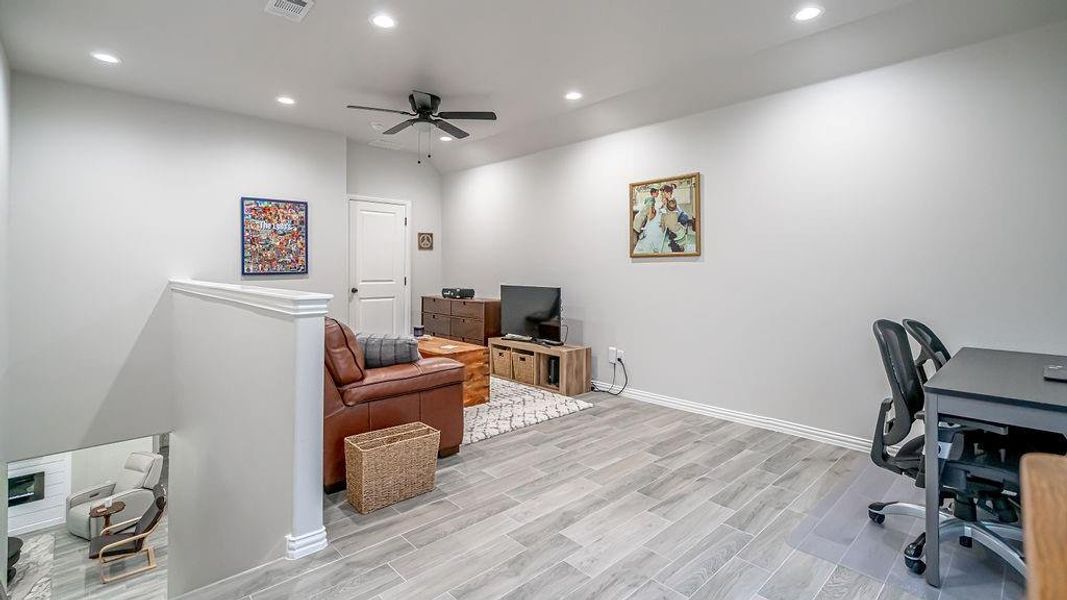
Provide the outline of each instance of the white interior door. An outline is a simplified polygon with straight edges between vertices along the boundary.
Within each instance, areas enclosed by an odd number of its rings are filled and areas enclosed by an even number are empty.
[[[349,224],[350,303],[349,308],[350,323],[355,331],[362,333],[409,334],[409,316],[407,220],[407,205],[361,200],[350,201]]]

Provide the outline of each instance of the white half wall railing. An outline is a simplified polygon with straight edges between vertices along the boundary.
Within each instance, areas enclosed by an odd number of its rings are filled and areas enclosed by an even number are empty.
[[[297,559],[326,548],[327,539],[322,516],[322,405],[325,314],[333,295],[191,280],[172,280],[175,399],[175,424],[171,445],[170,594],[176,596],[278,558]]]

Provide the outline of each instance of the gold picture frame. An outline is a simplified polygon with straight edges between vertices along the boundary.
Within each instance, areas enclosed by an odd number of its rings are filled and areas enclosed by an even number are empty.
[[[629,185],[628,207],[629,254],[631,258],[653,258],[696,257],[701,255],[701,211],[700,172],[695,172],[676,176],[635,182]]]

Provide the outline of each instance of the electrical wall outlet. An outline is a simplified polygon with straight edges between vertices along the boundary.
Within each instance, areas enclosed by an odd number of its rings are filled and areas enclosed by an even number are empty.
[[[616,360],[620,362],[624,361],[624,351],[621,349],[616,349]]]
[[[608,347],[607,357],[609,364],[614,364],[616,361],[617,353],[617,349],[613,345]]]

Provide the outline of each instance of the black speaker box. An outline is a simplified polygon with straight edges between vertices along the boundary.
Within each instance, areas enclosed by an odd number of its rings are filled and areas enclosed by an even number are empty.
[[[475,295],[475,290],[468,288],[442,288],[442,296],[446,298],[460,299],[473,298]]]

